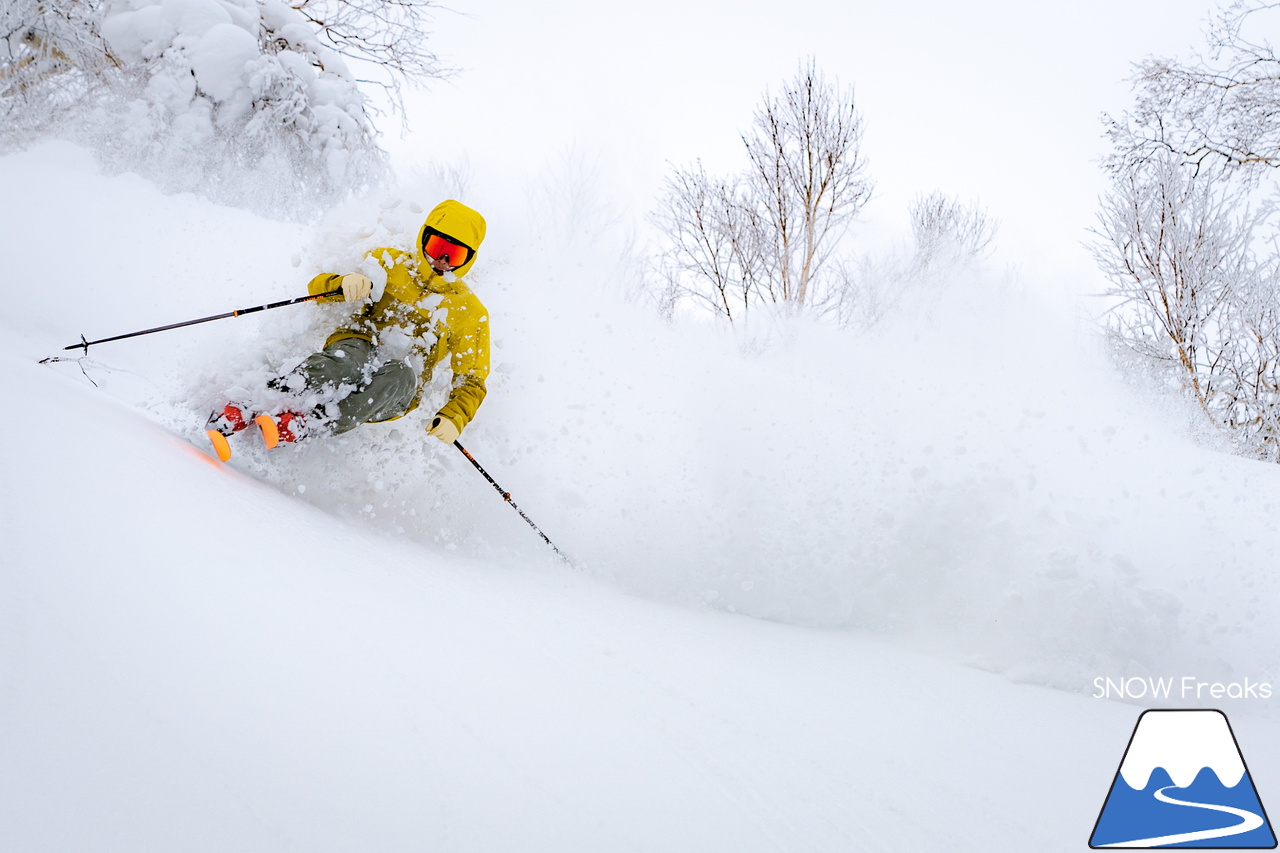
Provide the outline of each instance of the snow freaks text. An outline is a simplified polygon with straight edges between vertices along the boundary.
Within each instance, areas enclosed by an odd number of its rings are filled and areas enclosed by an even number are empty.
[[[1253,680],[1247,677],[1226,683],[1203,681],[1193,676],[1173,677],[1133,677],[1116,679],[1099,676],[1093,680],[1092,698],[1128,700],[1139,699],[1203,700],[1210,699],[1271,699],[1273,692],[1272,683]]]

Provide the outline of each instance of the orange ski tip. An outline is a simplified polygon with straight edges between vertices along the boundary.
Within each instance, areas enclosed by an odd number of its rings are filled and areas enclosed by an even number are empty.
[[[222,462],[226,462],[231,458],[232,452],[227,437],[217,430],[208,430],[207,434],[218,458]]]
[[[265,444],[268,449],[274,448],[279,442],[279,432],[276,424],[274,420],[270,415],[263,414],[253,418],[261,430]]]

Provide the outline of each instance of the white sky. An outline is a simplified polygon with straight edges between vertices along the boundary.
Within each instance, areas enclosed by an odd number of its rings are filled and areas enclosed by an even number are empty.
[[[867,126],[865,146],[878,193],[863,218],[904,227],[906,205],[915,194],[938,189],[966,200],[979,199],[1001,223],[1000,244],[1023,261],[1047,260],[1062,275],[1096,275],[1081,247],[1104,185],[1095,161],[1105,149],[1099,115],[1128,107],[1131,63],[1151,53],[1184,55],[1199,45],[1210,5],[1206,0],[1082,0],[1050,7],[1017,0],[882,2],[683,2],[655,0],[640,4],[467,0],[457,14],[441,14],[431,45],[447,62],[463,70],[453,81],[410,93],[411,134],[401,140],[393,129],[385,142],[399,165],[465,160],[484,187],[503,182],[518,193],[572,149],[598,164],[611,201],[640,214],[649,209],[670,162],[683,165],[700,156],[711,171],[730,173],[745,165],[737,133],[746,129],[765,89],[792,77],[801,58],[812,56],[828,77],[854,86]]]

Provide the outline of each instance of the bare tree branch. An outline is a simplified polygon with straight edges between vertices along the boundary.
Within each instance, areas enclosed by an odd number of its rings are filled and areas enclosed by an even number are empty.
[[[939,192],[926,195],[921,195],[914,199],[909,208],[911,228],[916,244],[915,266],[924,269],[943,258],[976,258],[986,252],[995,236],[997,227],[979,204],[963,205]]]
[[[295,0],[291,7],[303,15],[316,29],[321,37],[340,55],[389,72],[371,81],[386,91],[398,110],[403,111],[402,84],[450,77],[456,70],[445,65],[438,55],[427,47],[429,33],[437,13],[446,9],[434,0]]]
[[[700,164],[696,171],[678,171],[668,180],[667,193],[653,220],[670,236],[679,255],[659,258],[664,280],[682,282],[680,292],[732,319],[757,304],[774,303],[800,308],[822,302],[825,289],[845,280],[841,274],[826,276],[826,268],[847,225],[869,200],[872,187],[861,151],[863,121],[854,104],[853,92],[830,85],[809,61],[777,96],[767,93],[749,132],[741,136],[751,166],[740,177],[726,181],[707,177]]]

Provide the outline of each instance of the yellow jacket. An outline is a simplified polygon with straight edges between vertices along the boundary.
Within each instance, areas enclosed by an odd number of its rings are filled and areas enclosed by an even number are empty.
[[[460,432],[474,417],[486,394],[485,382],[490,370],[490,336],[488,311],[460,277],[470,269],[487,229],[482,215],[457,201],[447,200],[436,206],[429,214],[420,232],[415,253],[392,249],[376,249],[370,253],[386,271],[387,279],[382,296],[328,338],[325,347],[340,339],[356,337],[378,344],[380,335],[393,327],[415,338],[414,351],[422,356],[424,365],[417,395],[407,411],[413,411],[435,368],[448,356],[453,374],[452,391],[438,414],[451,420]],[[450,282],[435,272],[423,253],[423,235],[428,227],[450,236],[475,250],[467,262],[453,271],[458,280]],[[307,286],[311,295],[336,289],[340,286],[341,273],[317,275]],[[320,301],[335,301],[342,297],[331,297]]]

